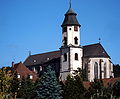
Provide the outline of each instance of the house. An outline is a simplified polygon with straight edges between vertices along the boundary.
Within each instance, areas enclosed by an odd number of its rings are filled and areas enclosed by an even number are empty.
[[[15,64],[12,62],[12,68],[15,72],[16,70],[17,76],[17,77],[20,81],[21,80],[24,78],[28,78],[34,81],[37,79],[37,75],[32,71],[29,70],[22,62]]]

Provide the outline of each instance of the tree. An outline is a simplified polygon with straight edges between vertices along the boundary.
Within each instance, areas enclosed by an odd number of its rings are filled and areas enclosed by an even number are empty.
[[[111,84],[106,88],[105,86],[104,88],[103,81],[101,80],[94,80],[94,82],[92,82],[87,94],[86,93],[86,98],[89,99],[115,99],[115,98],[112,93],[112,88]]]
[[[9,67],[2,67],[4,68],[0,69],[0,99],[9,98],[11,97],[12,99],[12,94],[10,90],[12,85],[11,82],[13,78],[11,68]]]
[[[61,96],[62,92],[61,85],[59,83],[56,77],[55,72],[56,71],[52,70],[51,66],[49,66],[45,69],[47,70],[44,72],[42,77],[40,81],[39,79],[39,81],[36,88],[37,90],[36,89],[37,94],[36,99],[60,99],[63,97]]]
[[[82,79],[80,75],[77,75],[73,77],[73,76],[68,75],[67,80],[65,82],[63,95],[64,99],[84,99],[84,94],[86,90],[85,89],[83,85],[83,83]]]
[[[17,96],[18,98],[27,99],[33,99],[34,96],[35,98],[35,94],[34,90],[35,86],[34,87],[34,82],[28,78],[24,78],[20,81],[19,82],[19,90]]]
[[[116,81],[113,86],[113,94],[116,98],[120,98],[120,80],[118,81]]]
[[[16,76],[16,72],[14,71],[9,67],[2,67],[4,68],[0,69],[0,99],[4,99],[5,97],[5,99],[9,98],[9,99],[11,98],[14,99],[12,98],[16,99],[16,97],[18,89],[19,84],[18,80]]]
[[[9,82],[11,83],[10,92],[12,93],[12,97],[14,97],[16,99],[16,97],[18,92],[19,84],[19,80],[18,80],[16,71],[13,71],[12,76],[13,76],[11,81]]]

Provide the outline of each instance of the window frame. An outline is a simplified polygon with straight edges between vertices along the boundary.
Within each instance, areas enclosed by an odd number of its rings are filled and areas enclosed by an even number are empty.
[[[75,53],[75,60],[78,61],[78,53]]]
[[[74,26],[74,31],[78,31],[78,26]]]

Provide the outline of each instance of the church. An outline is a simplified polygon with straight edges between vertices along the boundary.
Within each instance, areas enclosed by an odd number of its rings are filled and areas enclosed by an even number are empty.
[[[65,17],[63,22],[61,26],[62,30],[61,37],[62,35],[62,44],[60,48],[60,50],[39,54],[33,55],[28,56],[26,60],[24,61],[24,65],[28,68],[36,73],[37,73],[38,76],[41,76],[45,70],[46,66],[51,65],[54,69],[56,73],[57,77],[59,77],[62,81],[66,80],[67,77],[70,73],[70,75],[74,75],[74,71],[80,68],[85,70],[86,77],[88,81],[92,81],[95,79],[101,79],[114,77],[113,70],[113,65],[110,57],[101,44],[102,43],[90,44],[92,45],[81,46],[80,41],[80,34],[81,26],[78,21],[76,16],[78,15],[72,10],[71,5],[70,7],[66,13],[65,12]]]

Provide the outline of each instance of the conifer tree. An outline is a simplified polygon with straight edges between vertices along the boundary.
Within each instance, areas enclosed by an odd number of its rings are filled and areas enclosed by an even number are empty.
[[[113,86],[113,94],[116,98],[120,98],[120,80],[119,80],[115,82]]]
[[[63,95],[64,97],[64,99],[86,99],[84,97],[85,89],[83,85],[83,83],[81,77],[78,75],[74,76],[76,77],[71,77],[69,74],[65,83]]]
[[[55,74],[55,72],[56,71],[52,70],[51,66],[48,66],[46,69],[46,70],[43,75],[40,81],[38,82],[37,86],[36,90],[37,88],[36,93],[37,91],[37,95],[36,99],[61,99],[62,98],[61,94],[62,92],[61,85],[59,84]]]
[[[23,78],[22,81],[19,82],[19,90],[17,96],[18,98],[27,99],[33,99],[35,93],[34,90],[34,86],[35,88],[34,83],[31,79],[27,78]]]

